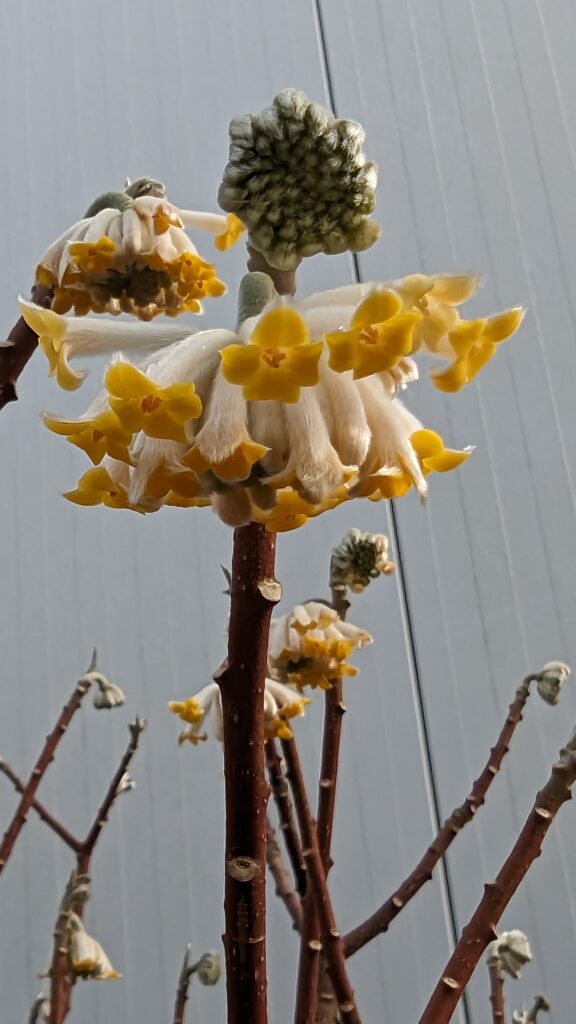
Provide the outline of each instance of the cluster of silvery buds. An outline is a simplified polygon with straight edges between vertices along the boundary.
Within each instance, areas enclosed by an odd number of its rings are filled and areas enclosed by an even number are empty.
[[[350,529],[340,543],[333,549],[330,567],[330,585],[333,590],[344,591],[348,588],[355,593],[362,592],[372,580],[383,574],[391,574],[395,568],[394,563],[388,560],[389,540],[384,534],[365,533],[355,527]]]
[[[374,210],[377,167],[363,154],[364,130],[358,123],[334,117],[329,110],[309,100],[303,92],[287,88],[277,95],[270,106],[257,115],[236,116],[229,125],[230,151],[218,196],[219,204],[224,210],[237,215],[248,228],[251,245],[274,267],[287,270],[296,268],[302,258],[322,252],[329,254],[366,250],[378,239],[378,225],[367,217]]]
[[[552,661],[545,664],[541,670],[535,676],[537,684],[537,691],[541,698],[547,703],[551,705],[555,705],[559,702],[559,697],[562,687],[571,674],[570,666],[565,663],[558,661]]]
[[[520,978],[522,967],[532,959],[532,952],[528,939],[524,933],[519,930],[511,930],[500,934],[489,946],[487,952],[487,960],[496,957],[503,971],[515,979]]]
[[[196,974],[202,985],[208,986],[212,986],[216,984],[220,978],[222,971],[221,957],[217,952],[212,950],[204,953],[198,961],[194,962],[192,959],[192,947],[188,944],[185,954],[180,976],[180,985],[188,985],[193,974]]]
[[[111,709],[120,706],[125,703],[125,696],[121,688],[107,679],[102,673],[97,672],[93,672],[88,674],[91,680],[97,688],[94,694],[93,701],[93,706],[97,709]]]

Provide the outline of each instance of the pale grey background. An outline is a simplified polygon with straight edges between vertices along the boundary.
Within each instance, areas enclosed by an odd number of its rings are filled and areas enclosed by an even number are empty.
[[[433,480],[427,509],[410,494],[391,511],[359,502],[280,539],[278,568],[288,602],[319,592],[330,547],[351,524],[390,532],[400,572],[356,601],[352,618],[378,634],[374,647],[359,657],[361,676],[349,685],[333,886],[342,928],[352,925],[394,886],[420,856],[438,819],[460,801],[486,758],[519,677],[550,658],[574,659],[576,557],[574,355],[576,239],[576,4],[571,0],[201,0],[2,0],[0,7],[0,226],[0,296],[3,331],[16,317],[16,294],[28,290],[35,257],[97,194],[141,173],[161,177],[178,204],[213,210],[230,116],[263,107],[281,87],[293,85],[367,126],[369,155],[379,161],[381,242],[358,262],[361,275],[384,278],[411,272],[479,268],[487,280],[472,309],[486,313],[519,302],[529,307],[523,330],[461,395],[444,397],[425,381],[410,393],[410,405],[454,445],[477,444],[475,455],[460,472]],[[152,517],[72,507],[59,497],[86,467],[82,455],[41,428],[39,412],[81,409],[97,378],[69,400],[48,378],[40,357],[25,372],[20,403],[2,413],[0,435],[1,751],[22,774],[32,765],[44,734],[97,643],[103,669],[126,689],[129,703],[111,717],[83,711],[42,788],[42,798],[80,831],[85,828],[125,742],[127,720],[137,712],[151,721],[134,772],[139,787],[119,807],[96,855],[90,926],[126,978],[119,983],[78,985],[72,1021],[153,1024],[170,1020],[173,992],[184,946],[218,947],[221,928],[222,783],[217,745],[179,751],[166,702],[203,686],[222,656],[226,606],[219,563],[229,561],[231,534],[208,512],[165,511]],[[502,860],[576,714],[574,692],[568,689],[559,712],[534,702],[489,802],[449,855],[449,878],[437,877],[384,936],[351,963],[365,1021],[414,1024],[445,961],[453,938]],[[56,904],[70,865],[66,851],[36,822],[30,823],[0,884],[0,1002],[2,1022],[24,1022],[48,953]],[[515,1006],[543,988],[553,1001],[552,1022],[572,1020],[575,995],[574,810],[568,806],[502,925],[527,931],[537,959],[509,994]],[[270,952],[271,1023],[290,1022],[296,947],[282,908],[272,898]],[[345,257],[310,261],[302,275],[301,291],[350,281],[356,267]],[[189,1020],[224,1021],[224,985],[193,991]],[[484,969],[476,974],[460,1021],[477,1024],[489,1018]],[[312,713],[299,729],[312,780],[319,746],[319,716]],[[223,276],[232,283],[242,270],[242,246],[220,260]],[[0,778],[0,822],[7,822],[16,801],[8,783]],[[209,312],[208,323],[227,323],[234,301],[226,299]]]

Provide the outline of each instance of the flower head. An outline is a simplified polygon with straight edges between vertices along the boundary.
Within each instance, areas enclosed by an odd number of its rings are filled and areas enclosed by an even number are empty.
[[[569,677],[571,673],[570,666],[565,663],[557,661],[552,661],[545,664],[541,670],[536,676],[537,684],[537,690],[541,698],[547,703],[551,705],[556,705],[559,700],[561,690],[565,682]]]
[[[180,210],[165,199],[165,190],[161,183],[152,183],[161,187],[146,192],[146,186],[129,186],[125,192],[107,193],[94,202],[84,218],[66,230],[48,249],[41,258],[36,270],[36,282],[54,290],[53,310],[62,314],[71,310],[80,315],[90,312],[131,313],[146,321],[160,313],[174,316],[181,312],[201,312],[201,299],[222,295],[226,287],[217,279],[215,267],[200,258],[194,245],[184,230],[185,227],[206,229],[213,232],[218,249],[228,248],[239,236],[240,230],[236,222],[219,215]]]
[[[340,619],[334,608],[320,602],[309,601],[304,604],[295,606],[292,611],[271,622],[269,639],[268,656],[270,672],[278,679],[302,689],[307,686],[329,689],[334,679],[357,674],[357,669],[348,663],[348,658],[354,650],[372,642],[372,637],[368,632]]]
[[[97,688],[93,698],[93,706],[98,709],[110,709],[121,705],[125,703],[125,696],[121,688],[107,679],[102,673],[97,672],[93,672],[89,674]]]
[[[357,593],[362,592],[372,580],[383,574],[391,574],[396,567],[388,559],[389,540],[385,535],[365,533],[356,528],[351,528],[340,543],[333,549],[330,570],[330,585],[339,591],[348,588]]]
[[[172,325],[125,324],[87,318],[79,323],[23,302],[23,315],[41,330],[44,346],[72,374],[68,359],[81,353],[150,351],[150,333],[160,348],[137,366],[126,356],[116,357],[104,376],[105,389],[79,419],[46,418],[47,426],[87,453],[94,466],[66,496],[75,503],[153,512],[165,505],[190,508],[209,505],[231,526],[257,520],[273,531],[292,529],[348,499],[365,496],[374,501],[400,497],[413,488],[425,499],[429,474],[454,470],[468,459],[472,448],[451,449],[407,409],[399,397],[419,376],[414,356],[427,352],[452,360],[456,307],[476,286],[476,278],[414,275],[388,284],[355,285],[312,296],[296,304],[273,297],[261,287],[263,274],[247,275],[242,285],[256,281],[262,305],[235,330],[210,330],[191,334]],[[360,356],[349,361],[331,338],[352,333],[349,352],[359,345]],[[363,355],[365,346],[381,352],[376,362]],[[377,333],[373,343],[360,336],[365,329]],[[391,327],[385,345],[382,331]],[[401,336],[400,348],[391,341]]]
[[[497,955],[503,970],[516,980],[521,976],[521,968],[532,959],[532,951],[528,939],[524,933],[518,930],[512,930],[500,934],[489,947],[489,955]]]
[[[378,238],[379,228],[369,217],[375,206],[376,166],[363,154],[364,131],[358,123],[335,118],[326,108],[309,101],[304,94],[288,88],[277,95],[270,106],[258,115],[239,115],[229,125],[230,144],[229,159],[218,194],[218,201],[223,209],[237,214],[248,228],[252,245],[274,268],[291,269],[297,266],[301,258],[323,252],[330,254],[367,249]]]
[[[183,701],[174,701],[169,703],[169,709],[187,723],[187,728],[179,735],[179,743],[191,742],[194,746],[208,738],[208,730],[216,739],[223,741],[223,731],[222,706],[218,683],[211,683],[193,697]],[[266,738],[291,738],[293,734],[288,722],[291,718],[304,714],[304,709],[309,700],[275,679],[267,678],[265,682],[264,699],[264,714]]]

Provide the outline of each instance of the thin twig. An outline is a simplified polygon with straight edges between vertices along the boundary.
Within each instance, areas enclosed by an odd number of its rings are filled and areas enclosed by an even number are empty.
[[[295,930],[299,932],[302,924],[302,907],[300,898],[294,888],[290,873],[283,860],[279,845],[276,839],[276,832],[267,816],[266,833],[266,858],[269,870],[275,884],[276,895],[283,901],[290,916]]]
[[[41,753],[24,788],[21,799],[10,824],[3,837],[0,847],[0,873],[3,871],[12,852],[14,845],[23,826],[39,785],[47,769],[54,758],[58,745],[91,685],[91,680],[87,675],[77,683],[70,699],[64,707],[52,732],[48,735]]]
[[[281,742],[288,769],[288,775],[292,788],[304,848],[303,853],[308,868],[308,881],[315,904],[315,910],[319,917],[322,940],[321,948],[326,958],[339,1005],[341,1020],[347,1024],[360,1024],[360,1018],[355,1004],[354,993],[347,976],[341,937],[333,912],[319,849],[315,826],[312,818],[302,771],[295,741],[292,739]]]
[[[38,801],[34,799],[31,804],[32,809],[36,811],[39,816],[59,837],[66,845],[76,853],[78,853],[81,847],[81,842],[75,837]],[[18,793],[23,794],[25,789],[25,784],[14,771],[10,765],[4,759],[0,758],[0,770],[13,784]]]
[[[269,792],[264,769],[264,692],[270,619],[273,607],[280,597],[280,586],[274,579],[275,536],[258,523],[235,529],[232,567],[231,600],[227,660],[214,676],[220,688],[223,715],[226,816],[225,940],[227,976],[228,1024],[267,1024],[266,932],[266,810]]]
[[[549,1001],[545,995],[540,994],[535,997],[533,1005],[527,1016],[527,1024],[536,1024],[538,1016],[541,1011],[548,1012],[551,1007]]]
[[[38,337],[26,323],[21,317],[12,329],[7,339],[14,344],[0,347],[0,410],[7,404],[18,399],[16,384],[21,373],[38,346]],[[35,286],[32,291],[32,301],[48,309],[51,305],[53,293],[50,289],[40,286]]]
[[[344,936],[344,946],[346,957],[350,957],[377,936],[387,931],[391,923],[431,877],[434,869],[463,827],[471,821],[479,807],[484,803],[488,791],[500,768],[515,730],[522,718],[522,713],[528,697],[533,676],[528,676],[521,683],[509,708],[506,720],[485,766],[464,803],[452,812],[415,868],[390,897],[366,920]]]
[[[282,759],[275,740],[268,740],[265,747],[268,772],[273,797],[277,807],[281,830],[283,834],[287,852],[294,874],[296,889],[300,896],[304,896],[306,889],[306,868],[302,854],[302,847],[294,815],[294,811],[289,786],[282,767]]]
[[[130,738],[127,748],[110,783],[103,801],[89,830],[84,840],[81,844],[77,860],[77,871],[79,875],[85,875],[89,873],[90,863],[93,852],[102,830],[107,822],[110,811],[117,797],[120,784],[138,748],[140,736],[146,726],[146,720],[137,718],[129,726]]]
[[[173,1019],[173,1024],[184,1024],[186,1004],[188,1000],[188,995],[189,987],[193,972],[190,968],[190,959],[191,947],[187,946],[177,988]]]
[[[420,1024],[448,1024],[479,959],[489,942],[497,937],[495,929],[505,909],[534,860],[539,856],[545,836],[561,806],[572,797],[571,790],[576,778],[576,732],[560,752],[559,760],[553,767],[549,779],[537,796],[527,820],[512,850],[493,883],[485,885],[483,898],[465,928],[420,1020]]]
[[[505,1012],[504,981],[499,953],[497,951],[488,957],[487,963],[490,981],[490,1001],[492,1009],[492,1016],[493,1024],[505,1024],[506,1017]]]

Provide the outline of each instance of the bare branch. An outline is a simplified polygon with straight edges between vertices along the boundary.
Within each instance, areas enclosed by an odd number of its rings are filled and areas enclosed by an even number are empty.
[[[81,843],[49,812],[44,807],[40,802],[34,799],[31,804],[32,809],[34,809],[39,816],[62,840],[67,845],[77,854],[81,847]],[[0,770],[13,784],[17,792],[23,794],[25,790],[25,784],[14,771],[10,765],[2,758],[0,758]]]
[[[283,901],[290,916],[295,930],[300,931],[302,923],[302,907],[300,899],[294,888],[289,871],[285,865],[276,838],[275,830],[267,817],[266,858],[270,873],[275,883],[275,892]]]
[[[266,758],[269,777],[273,797],[277,807],[281,829],[294,875],[297,891],[302,898],[306,890],[306,868],[302,854],[302,849],[288,783],[282,768],[282,760],[276,742],[269,739],[266,743]]]
[[[21,317],[10,332],[8,339],[13,344],[0,347],[0,411],[6,404],[17,400],[16,382],[38,345],[38,337]],[[53,295],[52,291],[44,287],[38,286],[32,289],[32,301],[46,308],[50,308]]]

